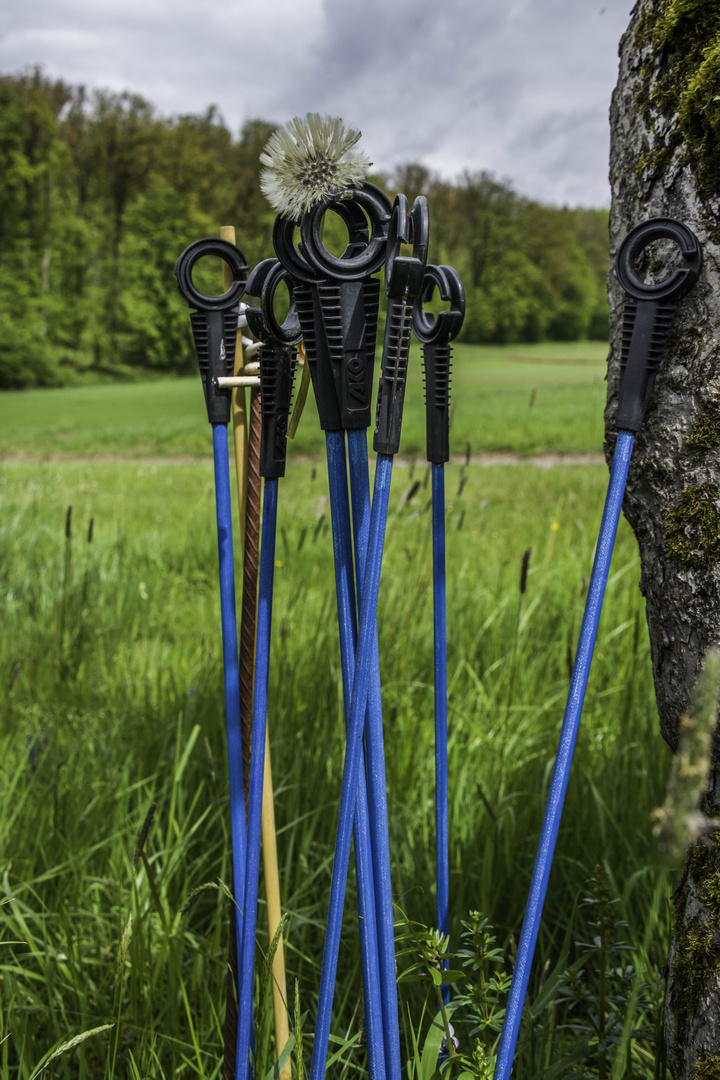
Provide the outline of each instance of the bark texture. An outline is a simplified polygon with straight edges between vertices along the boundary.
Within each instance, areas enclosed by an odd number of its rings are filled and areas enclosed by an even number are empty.
[[[686,710],[706,651],[720,642],[720,248],[720,5],[716,0],[638,0],[620,47],[620,73],[612,104],[610,253],[612,262],[622,240],[631,227],[652,216],[669,215],[687,224],[701,240],[706,262],[695,290],[679,304],[674,328],[633,456],[624,509],[638,539],[642,565],[640,587],[646,599],[654,678],[662,734],[673,750],[677,747],[679,720]],[[668,965],[666,1036],[669,1066],[676,1079],[720,1077],[720,837],[713,832],[691,850],[676,901],[674,937]],[[606,455],[610,461],[614,442],[624,297],[612,269],[609,278],[611,328],[606,419]],[[648,280],[666,278],[671,258],[659,245],[646,257]],[[720,813],[720,769],[714,761],[706,811]]]

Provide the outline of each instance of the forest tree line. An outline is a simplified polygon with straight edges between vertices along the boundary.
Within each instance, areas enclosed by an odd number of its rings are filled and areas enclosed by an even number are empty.
[[[259,189],[259,156],[275,124],[250,119],[235,138],[213,106],[201,115],[161,117],[146,100],[132,93],[92,92],[47,78],[39,69],[19,76],[0,76],[0,388],[66,384],[83,379],[187,371],[194,359],[186,307],[176,291],[173,268],[178,255],[192,240],[217,233],[221,224],[235,224],[238,244],[251,265],[273,254],[270,240],[274,213]],[[453,184],[435,177],[421,165],[410,164],[390,175],[369,177],[390,193],[427,194],[431,211],[431,261],[454,264],[463,278],[469,304],[462,339],[471,342],[505,342],[608,337],[606,210],[554,208],[525,199],[487,173],[466,173]]]

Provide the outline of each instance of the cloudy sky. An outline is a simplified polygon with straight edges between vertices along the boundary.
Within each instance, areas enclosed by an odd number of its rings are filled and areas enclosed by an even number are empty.
[[[4,0],[0,5],[0,73],[16,73],[40,63],[49,75],[91,88],[130,89],[149,99],[162,114],[195,113],[217,104],[227,124],[237,132],[245,119],[257,117],[281,122],[310,110],[336,114],[363,131],[363,144],[380,169],[418,160],[450,180],[465,170],[485,169],[510,180],[519,192],[553,204],[608,206],[608,109],[618,70],[618,42],[629,21],[633,0],[222,0]]]

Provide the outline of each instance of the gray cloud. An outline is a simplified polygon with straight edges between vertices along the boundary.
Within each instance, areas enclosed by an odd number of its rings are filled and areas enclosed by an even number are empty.
[[[0,70],[10,73],[41,62],[49,73],[75,83],[138,91],[165,113],[200,112],[214,102],[236,131],[245,119],[258,116],[281,121],[309,110],[336,113],[363,130],[363,141],[378,167],[387,169],[417,159],[449,178],[469,170],[487,169],[512,178],[518,191],[547,201],[598,205],[609,202],[607,175],[609,102],[617,71],[617,46],[629,19],[630,0],[442,0],[365,0],[361,6],[348,0],[237,0],[231,8],[214,0],[18,0],[6,0],[0,11]]]

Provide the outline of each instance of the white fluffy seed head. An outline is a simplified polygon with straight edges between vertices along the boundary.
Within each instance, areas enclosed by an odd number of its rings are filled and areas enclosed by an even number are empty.
[[[273,133],[260,156],[261,166],[260,187],[275,210],[295,220],[320,202],[331,198],[349,186],[362,182],[370,162],[365,152],[357,145],[361,137],[360,130],[345,127],[341,119],[309,112],[304,118],[296,117]]]

